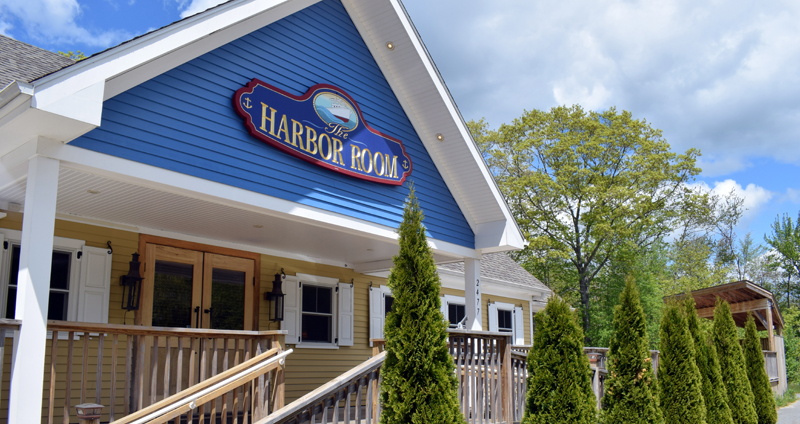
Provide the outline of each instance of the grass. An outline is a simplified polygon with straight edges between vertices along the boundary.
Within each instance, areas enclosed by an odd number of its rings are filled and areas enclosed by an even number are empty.
[[[792,403],[797,400],[796,394],[800,392],[800,384],[790,384],[788,387],[786,392],[781,396],[775,396],[775,401],[778,408],[786,406]]]

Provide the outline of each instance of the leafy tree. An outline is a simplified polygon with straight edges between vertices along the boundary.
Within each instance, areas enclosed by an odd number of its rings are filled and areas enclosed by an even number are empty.
[[[745,336],[742,344],[748,376],[755,400],[754,404],[758,419],[758,424],[775,424],[777,421],[777,413],[775,401],[773,396],[770,382],[765,369],[765,363],[760,341],[753,316],[749,313],[745,329]]]
[[[645,316],[640,302],[638,289],[633,279],[629,278],[620,297],[619,305],[615,308],[614,319],[614,331],[609,348],[608,376],[605,382],[605,392],[601,414],[604,423],[610,424],[623,423],[629,424],[646,423],[663,423],[663,417],[660,409],[657,388],[653,379],[651,355],[648,347]]]
[[[470,127],[497,181],[530,245],[527,249],[538,251],[536,256],[559,261],[569,261],[576,273],[580,299],[584,333],[591,329],[590,290],[592,280],[609,262],[621,246],[647,247],[671,230],[685,200],[691,193],[685,186],[701,171],[694,165],[699,151],[691,149],[681,155],[674,154],[660,132],[645,121],[634,119],[628,111],[619,112],[614,108],[601,112],[586,112],[578,105],[555,107],[549,111],[529,110],[511,124],[503,125],[496,131],[489,131],[485,121],[472,122]]]
[[[702,376],[702,391],[706,409],[706,423],[711,424],[733,424],[731,412],[727,402],[727,391],[722,379],[716,348],[706,331],[701,328],[693,297],[686,296],[685,305],[688,327],[693,339],[695,348],[695,361]]]
[[[583,332],[568,304],[556,296],[551,296],[544,310],[536,314],[536,330],[533,345],[528,355],[528,370],[529,374],[526,397],[526,409],[522,424],[547,424],[554,423],[577,424],[594,424],[596,420],[596,402],[591,385],[592,372],[586,355],[583,350]]]
[[[412,186],[405,204],[403,220],[398,231],[400,251],[393,259],[394,264],[388,282],[394,297],[392,312],[388,315],[385,325],[386,357],[382,370],[381,401],[383,406],[380,422],[387,424],[465,423],[457,397],[457,382],[454,372],[454,364],[447,345],[447,325],[440,310],[440,281],[422,222],[423,214]]]
[[[739,246],[735,253],[735,263],[738,280],[746,280],[744,279],[754,280],[753,276],[758,262],[758,258],[765,254],[766,250],[762,245],[755,243],[751,236],[751,233],[747,233],[744,239],[739,239]]]
[[[737,334],[737,329],[728,303],[718,298],[714,313],[714,342],[717,349],[723,383],[725,384],[728,397],[728,404],[731,410],[733,420],[735,424],[758,424],[758,418],[754,405],[754,396],[747,375],[744,358]]]
[[[678,302],[672,302],[666,308],[661,322],[660,337],[661,341],[658,370],[658,381],[660,389],[661,408],[666,424],[682,424],[687,423],[706,424],[706,408],[702,394],[702,378],[695,361],[694,341],[689,331],[684,311]]]
[[[80,51],[75,51],[77,52],[70,51],[66,52],[58,51],[58,55],[59,54],[75,61],[79,61],[88,58],[85,54]]]
[[[783,332],[784,343],[786,363],[787,377],[789,384],[796,384],[800,383],[800,311],[796,308],[788,308],[781,311],[785,326]]]
[[[776,253],[774,256],[774,266],[783,270],[785,274],[786,282],[786,307],[790,307],[790,301],[792,289],[791,286],[792,277],[800,275],[800,212],[797,221],[793,222],[792,218],[787,213],[781,217],[777,217],[771,226],[773,234],[765,235],[765,240],[768,244]]]

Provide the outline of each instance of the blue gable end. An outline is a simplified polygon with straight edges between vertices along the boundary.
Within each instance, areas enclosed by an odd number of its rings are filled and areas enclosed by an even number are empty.
[[[214,181],[396,228],[402,220],[403,203],[408,191],[408,186],[393,186],[356,179],[311,164],[282,152],[250,136],[231,105],[234,92],[256,77],[295,95],[302,95],[313,85],[323,83],[335,85],[349,93],[358,103],[368,124],[377,130],[402,140],[413,164],[413,172],[407,181],[413,181],[426,217],[425,224],[431,237],[470,248],[474,248],[474,234],[368,49],[339,0],[323,1],[201,56],[106,101],[100,127],[73,141],[72,145]]]

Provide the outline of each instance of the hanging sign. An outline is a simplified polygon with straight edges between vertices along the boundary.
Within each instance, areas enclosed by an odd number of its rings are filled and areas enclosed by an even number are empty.
[[[249,84],[235,92],[233,100],[235,109],[242,118],[249,133],[258,139],[289,154],[326,168],[354,177],[385,184],[401,185],[412,170],[411,160],[401,141],[373,129],[367,125],[356,102],[344,91],[331,85],[319,84],[312,87],[302,96],[297,96],[254,78]]]

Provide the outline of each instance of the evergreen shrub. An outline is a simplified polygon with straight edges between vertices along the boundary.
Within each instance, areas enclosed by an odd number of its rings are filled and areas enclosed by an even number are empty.
[[[744,358],[738,338],[736,326],[732,316],[729,304],[721,299],[717,299],[714,315],[714,342],[717,350],[722,379],[728,395],[728,405],[731,410],[733,420],[735,424],[758,424],[758,418],[754,405],[754,397],[747,375]]]
[[[381,394],[382,409],[380,422],[384,424],[397,424],[466,423],[459,406],[454,363],[447,346],[447,325],[440,310],[440,281],[422,222],[423,214],[412,186],[404,208],[403,220],[398,231],[400,250],[394,259],[388,282],[394,298],[393,310],[387,317],[385,325],[385,340],[386,358],[381,370],[382,375]]]
[[[544,310],[535,315],[536,327],[533,345],[528,355],[528,370],[529,374],[526,397],[526,409],[522,424],[549,424],[553,423],[576,424],[594,424],[596,420],[596,400],[591,385],[592,372],[588,358],[583,349],[584,334],[575,314],[571,311],[568,304],[556,296],[551,296]]]
[[[625,289],[621,292],[619,304],[615,307],[613,324],[614,330],[609,346],[608,376],[605,381],[605,394],[603,398],[602,422],[606,424],[663,423],[663,417],[659,407],[658,391],[653,378],[651,355],[649,350],[645,316],[640,301],[638,289],[632,278],[628,278]]]
[[[695,361],[695,355],[694,342],[688,328],[685,312],[678,303],[673,302],[666,306],[661,322],[660,331],[660,351],[658,369],[658,380],[660,391],[660,405],[666,424],[682,424],[687,423],[706,424],[706,409],[702,393],[702,378]]]
[[[751,313],[748,317],[745,329],[745,336],[742,344],[748,377],[754,397],[754,404],[758,419],[758,424],[775,424],[777,421],[777,413],[775,401],[772,391],[771,385],[765,367],[765,363],[760,341],[753,316]]]
[[[733,424],[730,408],[727,403],[727,392],[722,379],[716,348],[711,339],[709,334],[701,328],[693,297],[687,295],[685,303],[688,327],[694,341],[695,349],[695,361],[702,376],[702,389],[704,401],[706,408],[706,424]]]

